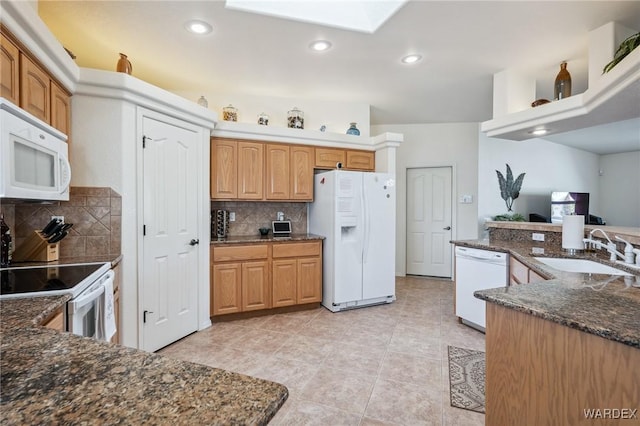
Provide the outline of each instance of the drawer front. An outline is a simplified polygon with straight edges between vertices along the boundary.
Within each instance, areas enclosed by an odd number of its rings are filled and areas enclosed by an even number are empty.
[[[374,170],[375,155],[374,152],[356,151],[347,151],[347,155],[346,166],[348,169],[367,170]]]
[[[239,261],[242,260],[265,259],[268,257],[268,247],[265,243],[260,245],[236,245],[220,247],[214,246],[213,251],[213,262]]]
[[[316,242],[294,243],[282,243],[273,245],[273,258],[295,257],[312,256],[318,256],[321,252],[321,241],[314,241]]]

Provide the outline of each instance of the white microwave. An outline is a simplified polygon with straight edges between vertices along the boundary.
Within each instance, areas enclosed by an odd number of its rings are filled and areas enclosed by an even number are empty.
[[[69,188],[71,177],[71,171],[68,159],[68,148],[66,135],[3,98],[0,99],[0,198],[6,198],[32,200],[47,200],[52,201],[69,200]]]

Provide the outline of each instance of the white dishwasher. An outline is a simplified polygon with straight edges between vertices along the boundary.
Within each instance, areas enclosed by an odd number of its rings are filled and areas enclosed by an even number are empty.
[[[484,331],[486,325],[485,308],[485,301],[475,298],[473,293],[478,290],[502,287],[506,287],[508,283],[508,253],[490,251],[466,247],[456,246],[455,251],[456,258],[455,277],[455,313],[465,324]]]

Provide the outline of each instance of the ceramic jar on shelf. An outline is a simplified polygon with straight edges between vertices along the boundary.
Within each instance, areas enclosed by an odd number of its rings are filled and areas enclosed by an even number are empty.
[[[237,122],[237,109],[230,104],[228,106],[223,108],[223,120],[226,121],[230,121]]]
[[[116,70],[118,72],[120,72],[125,73],[130,75],[132,72],[132,65],[125,54],[121,53],[119,53],[120,57],[117,63]]]
[[[288,111],[287,118],[287,124],[289,128],[304,129],[304,112],[300,110],[295,106],[292,110]]]
[[[262,113],[258,115],[258,121],[257,121],[259,125],[268,125],[269,121],[269,115],[268,115],[263,112]]]
[[[360,135],[360,132],[358,128],[357,130],[356,124],[358,123],[352,122],[350,123],[350,127],[347,129],[346,134],[353,135]]]
[[[554,85],[554,100],[558,100],[566,98],[571,96],[571,76],[567,69],[567,63],[563,61],[560,65],[560,71],[556,77]]]

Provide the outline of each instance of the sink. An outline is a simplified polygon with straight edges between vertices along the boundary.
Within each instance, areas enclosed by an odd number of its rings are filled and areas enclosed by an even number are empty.
[[[560,271],[582,273],[588,273],[612,275],[632,276],[633,275],[626,272],[594,261],[583,259],[555,258],[541,257],[535,257],[534,259]]]

